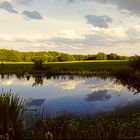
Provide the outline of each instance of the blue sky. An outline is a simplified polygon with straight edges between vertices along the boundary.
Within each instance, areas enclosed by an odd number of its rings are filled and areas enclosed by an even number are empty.
[[[140,0],[74,0],[6,0],[0,0],[0,48],[11,49],[15,49],[21,51],[58,51],[70,53],[75,54],[92,54],[100,52],[112,53],[117,53],[121,55],[132,55],[136,54],[140,55]]]

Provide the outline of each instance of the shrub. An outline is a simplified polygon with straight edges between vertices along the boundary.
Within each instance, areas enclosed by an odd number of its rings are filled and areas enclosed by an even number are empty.
[[[136,56],[138,55],[135,56],[130,58],[129,63],[130,63],[130,67],[131,67],[135,70],[139,70],[140,72],[140,56]]]
[[[107,60],[107,55],[104,53],[101,52],[96,55],[96,60]]]
[[[34,65],[35,69],[42,69],[43,68],[43,64],[45,61],[46,60],[45,57],[33,57],[32,60],[33,63],[34,61]]]

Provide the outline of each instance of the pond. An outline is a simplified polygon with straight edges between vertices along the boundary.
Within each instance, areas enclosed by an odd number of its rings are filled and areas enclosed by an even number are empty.
[[[37,78],[30,75],[17,78],[17,76],[13,75],[9,76],[5,76],[1,78],[0,83],[0,91],[12,91],[12,93],[18,93],[19,96],[25,99],[28,101],[28,105],[30,108],[35,107],[42,107],[46,109],[49,113],[53,115],[59,112],[64,111],[75,113],[81,115],[93,115],[97,113],[112,111],[118,109],[120,109],[126,107],[131,107],[131,105],[135,108],[134,104],[135,105],[139,100],[140,102],[140,95],[128,90],[127,87],[123,86],[122,84],[114,82],[116,81],[115,79],[107,78],[104,79],[99,77],[94,76],[88,77],[73,76],[63,75],[55,77],[44,78],[41,76]]]

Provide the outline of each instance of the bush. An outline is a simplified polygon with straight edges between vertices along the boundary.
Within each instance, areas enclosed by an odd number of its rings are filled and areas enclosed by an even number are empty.
[[[96,60],[107,60],[107,55],[104,53],[101,52],[96,55]]]
[[[140,56],[136,56],[138,55],[135,56],[130,58],[129,63],[130,63],[130,67],[131,67],[135,70],[139,70],[140,72]]]
[[[43,57],[34,57],[33,59],[32,57],[32,62],[34,62],[34,65],[35,69],[42,69],[43,67],[43,63],[44,63],[46,59]]]

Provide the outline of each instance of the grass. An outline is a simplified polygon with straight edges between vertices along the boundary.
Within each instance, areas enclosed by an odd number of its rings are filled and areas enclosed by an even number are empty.
[[[35,126],[32,130],[30,134],[29,133],[30,138],[43,139],[115,139],[129,139],[140,138],[140,130],[139,132],[140,126],[140,113],[126,114],[128,115],[122,116],[118,116],[107,114],[95,116],[89,116],[81,117],[70,113],[63,112],[54,118],[51,117],[43,120],[44,119],[40,120],[37,121]]]
[[[5,92],[7,93],[1,93],[0,96],[0,139],[12,139],[20,137],[22,128],[22,121],[23,113],[25,109],[24,102],[25,101],[21,100],[20,99],[17,95],[13,95],[13,93],[9,92]]]
[[[26,72],[31,73],[46,73],[65,74],[70,74],[72,73],[77,74],[81,73],[81,74],[85,72],[86,71],[93,71],[104,72],[102,71],[114,72],[119,70],[128,68],[128,61],[113,60],[107,61],[108,60],[102,61],[103,60],[99,61],[99,60],[97,61],[80,61],[62,62],[51,62],[43,64],[43,69],[35,70],[34,68],[34,64],[31,62],[3,62],[3,67],[1,64],[0,67],[0,73],[3,74],[22,74]]]
[[[115,68],[119,67],[117,68],[121,67],[119,68],[126,67],[127,65],[127,61],[106,61],[100,60],[102,61],[96,60],[98,61],[80,61],[64,62],[50,63],[46,64],[46,66],[51,67],[55,69],[60,69],[64,68],[72,70],[84,69],[87,70],[87,69],[89,70],[104,69]]]

